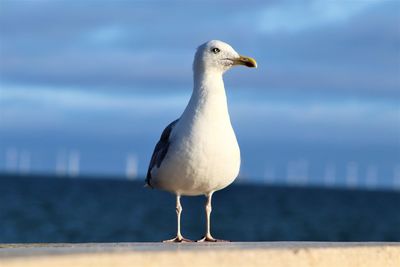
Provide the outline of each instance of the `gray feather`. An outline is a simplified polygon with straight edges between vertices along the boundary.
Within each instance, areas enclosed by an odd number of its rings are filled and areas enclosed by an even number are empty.
[[[146,184],[152,187],[151,182],[152,177],[151,176],[151,172],[152,170],[156,165],[158,169],[161,165],[163,160],[167,154],[169,148],[170,142],[170,135],[172,130],[178,121],[180,119],[177,119],[168,125],[164,130],[161,135],[160,139],[156,145],[154,151],[152,155],[147,174],[146,179]]]

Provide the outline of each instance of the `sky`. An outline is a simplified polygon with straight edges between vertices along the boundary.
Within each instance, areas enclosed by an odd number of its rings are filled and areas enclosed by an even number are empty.
[[[282,182],[292,179],[289,174],[291,166],[300,173],[306,170],[312,182],[321,183],[334,165],[336,181],[344,183],[349,176],[358,183],[376,183],[389,184],[400,175],[400,1],[168,1],[8,1],[2,0],[0,4],[0,171],[31,171],[41,173],[63,172],[79,158],[79,172],[88,175],[125,175],[127,157],[137,159],[138,174],[144,175],[154,146],[163,128],[181,114],[190,96],[192,87],[192,62],[196,47],[208,40],[217,39],[230,43],[240,54],[255,57],[259,69],[234,68],[224,76],[232,120],[242,151],[241,177]],[[293,180],[301,183],[303,178],[299,176]]]

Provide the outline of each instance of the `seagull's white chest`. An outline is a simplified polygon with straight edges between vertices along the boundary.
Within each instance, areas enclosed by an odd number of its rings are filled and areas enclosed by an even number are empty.
[[[240,165],[240,151],[235,134],[231,125],[226,103],[225,92],[221,95],[214,95],[199,101],[193,97],[179,121],[171,133],[169,150],[160,167],[154,170],[153,174],[157,187],[176,193],[183,195],[198,195],[205,194],[222,189],[232,183],[239,173]]]

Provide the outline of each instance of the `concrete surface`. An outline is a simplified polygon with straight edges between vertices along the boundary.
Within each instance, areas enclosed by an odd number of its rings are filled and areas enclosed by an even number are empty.
[[[115,267],[122,266],[195,266],[244,266],[299,267],[308,266],[373,267],[400,267],[400,243],[345,243],[313,242],[233,242],[231,243],[195,243],[175,244],[153,243],[97,243],[75,244],[0,244],[0,267],[22,266],[26,267],[37,266],[45,267],[50,266],[62,267],[67,266],[94,266],[98,267],[109,266]]]

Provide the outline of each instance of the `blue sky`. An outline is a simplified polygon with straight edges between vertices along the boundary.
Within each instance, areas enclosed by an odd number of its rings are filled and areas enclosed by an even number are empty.
[[[276,166],[278,179],[284,179],[284,162],[306,159],[316,169],[321,169],[330,162],[337,162],[338,169],[345,169],[347,162],[357,162],[361,180],[363,171],[371,164],[377,165],[380,173],[390,179],[394,166],[400,162],[400,3],[396,1],[342,1],[186,1],[172,1],[167,4],[160,1],[0,1],[0,170],[6,170],[6,154],[11,148],[31,153],[31,169],[40,172],[54,172],[55,158],[61,151],[79,150],[81,155],[81,173],[120,175],[124,173],[124,161],[127,154],[135,153],[139,160],[139,173],[144,174],[154,145],[163,127],[180,115],[190,95],[192,85],[191,68],[195,47],[208,40],[218,39],[228,42],[239,52],[257,59],[259,67],[256,71],[238,67],[225,75],[232,118],[241,146],[243,159],[242,172],[244,176],[261,177],[264,172],[264,166],[270,164]],[[315,172],[315,179],[322,175]]]

